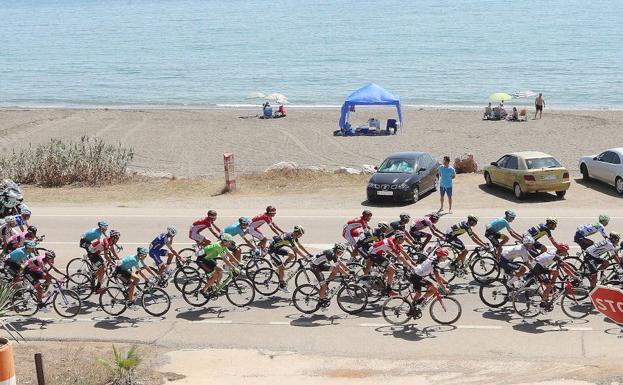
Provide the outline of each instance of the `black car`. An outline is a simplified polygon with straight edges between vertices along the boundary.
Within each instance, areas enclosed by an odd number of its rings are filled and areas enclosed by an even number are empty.
[[[396,201],[409,201],[418,202],[420,196],[429,191],[433,191],[437,188],[438,178],[438,163],[429,153],[419,152],[400,152],[391,154],[380,166],[376,168],[376,172],[370,179],[367,188],[367,195],[368,201],[373,202],[385,198],[390,198]]]

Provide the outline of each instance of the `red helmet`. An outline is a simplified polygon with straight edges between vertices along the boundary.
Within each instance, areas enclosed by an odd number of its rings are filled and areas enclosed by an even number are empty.
[[[444,248],[439,248],[435,250],[435,255],[438,257],[447,257],[449,255],[448,251]]]
[[[561,243],[556,246],[556,248],[558,253],[563,254],[567,253],[568,252],[570,248],[567,244]]]

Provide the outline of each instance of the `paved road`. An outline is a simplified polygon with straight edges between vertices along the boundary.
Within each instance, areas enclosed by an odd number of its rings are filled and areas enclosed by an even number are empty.
[[[248,308],[233,308],[224,298],[205,308],[190,308],[179,296],[175,296],[171,310],[164,318],[152,318],[141,310],[127,312],[124,317],[110,318],[89,302],[84,313],[74,320],[59,320],[54,313],[38,314],[39,318],[17,320],[13,323],[27,338],[60,339],[120,340],[153,343],[179,348],[200,347],[255,348],[353,356],[410,358],[435,357],[481,357],[509,359],[552,357],[561,360],[588,360],[619,359],[623,357],[623,334],[617,326],[596,315],[577,321],[567,320],[558,307],[551,313],[536,320],[524,321],[508,309],[492,310],[483,306],[478,299],[476,287],[463,280],[453,289],[463,308],[462,318],[453,326],[437,326],[428,315],[406,327],[395,327],[386,325],[375,306],[358,316],[342,314],[335,303],[327,313],[303,316],[290,304],[286,294],[269,298],[260,297]],[[139,245],[145,244],[169,223],[181,229],[179,244],[186,243],[185,228],[204,208],[173,204],[169,206],[144,204],[132,208],[107,205],[80,207],[65,205],[54,207],[34,207],[37,213],[36,224],[47,236],[45,244],[56,250],[61,264],[80,254],[77,243],[80,233],[101,218],[107,218],[113,227],[122,231],[122,242],[128,251]],[[307,232],[303,240],[317,249],[339,240],[340,229],[345,220],[362,211],[358,203],[346,203],[316,210],[299,208],[300,201],[281,200],[278,221],[286,228],[298,223],[303,224]],[[538,222],[546,215],[557,215],[561,223],[555,234],[561,240],[570,242],[577,224],[593,221],[600,208],[558,206],[554,212],[543,208],[524,205],[517,209],[520,216],[514,227],[522,230]],[[219,222],[224,225],[234,221],[240,214],[253,214],[263,205],[250,198],[222,203]],[[485,221],[500,214],[508,202],[502,202],[484,209],[469,210],[482,218],[477,232],[483,234]],[[401,208],[381,207],[373,208],[376,220],[390,220],[400,212]],[[623,229],[623,208],[609,209],[612,219],[611,227]],[[455,214],[443,217],[441,227],[445,228],[466,215],[468,211],[458,210]],[[428,198],[417,206],[417,213],[431,211],[437,203]]]

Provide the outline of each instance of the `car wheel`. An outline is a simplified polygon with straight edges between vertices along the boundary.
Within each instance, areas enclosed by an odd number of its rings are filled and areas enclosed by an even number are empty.
[[[619,177],[617,177],[615,181],[615,187],[618,194],[623,194],[623,178]]]
[[[493,185],[490,174],[487,172],[485,172],[484,175],[486,185],[490,187],[491,186]]]
[[[418,202],[420,194],[419,189],[419,188],[416,184],[413,188],[412,193],[412,197],[413,203],[414,203]]]
[[[589,173],[587,168],[586,164],[582,163],[580,169],[583,179],[584,180],[586,181],[590,179]]]
[[[557,197],[562,199],[562,197],[563,199],[566,193],[566,191],[556,191],[556,193]]]
[[[432,191],[436,191],[438,190],[439,182],[439,178],[438,175],[435,179],[434,184],[432,190]]]
[[[517,199],[523,199],[524,195],[519,184],[517,183],[515,183],[513,187],[514,194]]]

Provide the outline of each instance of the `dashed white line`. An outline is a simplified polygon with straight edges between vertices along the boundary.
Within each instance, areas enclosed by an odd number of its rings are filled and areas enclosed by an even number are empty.
[[[496,330],[503,329],[503,326],[497,325],[454,325],[459,329],[487,329]]]
[[[590,327],[572,327],[562,326],[561,328],[566,330],[573,331],[591,331],[594,329]]]
[[[272,325],[290,325],[291,323],[292,322],[284,321],[270,321],[269,324]]]
[[[234,322],[231,320],[214,320],[209,319],[205,320],[193,321],[193,323],[197,323],[216,324],[231,324]]]
[[[363,323],[358,325],[361,327],[380,327],[391,326],[390,324],[386,323]]]

